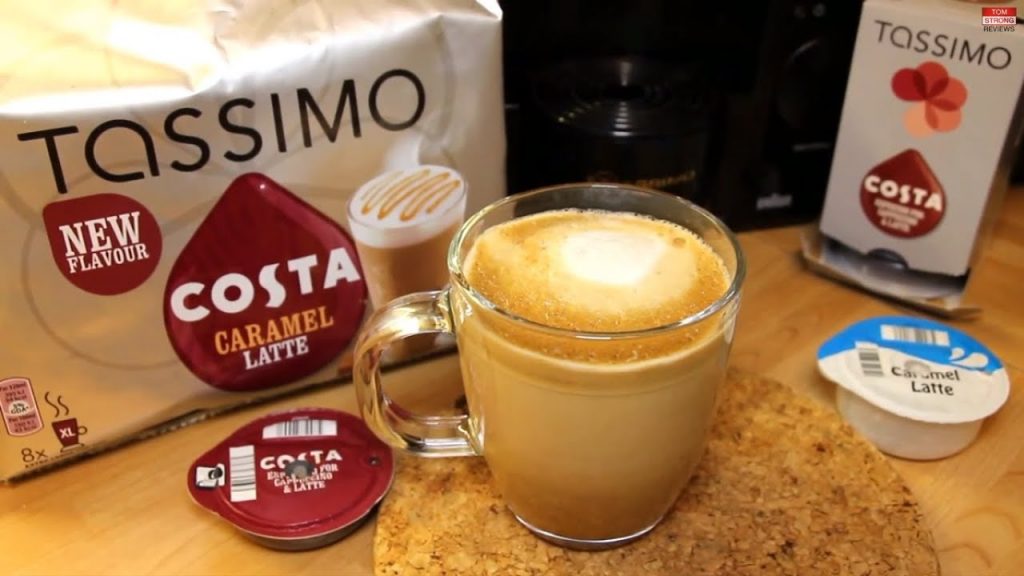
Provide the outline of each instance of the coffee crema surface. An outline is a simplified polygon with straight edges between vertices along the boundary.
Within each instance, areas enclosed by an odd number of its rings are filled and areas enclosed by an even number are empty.
[[[632,213],[594,210],[567,209],[544,212],[506,222],[485,231],[472,245],[464,269],[470,286],[507,313],[550,327],[583,332],[611,333],[644,330],[674,323],[705,310],[726,293],[730,278],[720,257],[697,235],[677,224]],[[525,345],[559,357],[587,360],[622,361],[661,355],[698,338],[703,328],[673,332],[665,338],[645,338],[633,347],[605,346],[600,342],[538,337],[537,333],[517,335],[515,325],[494,318],[495,326],[504,335]]]

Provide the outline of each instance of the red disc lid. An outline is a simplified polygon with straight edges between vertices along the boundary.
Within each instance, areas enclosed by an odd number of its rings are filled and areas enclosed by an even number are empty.
[[[190,494],[197,503],[221,516],[265,545],[281,548],[300,549],[324,545],[344,536],[366,518],[390,488],[394,470],[392,450],[374,435],[359,417],[333,410],[316,408],[275,413],[258,419],[241,428],[196,460],[189,470],[187,479]]]

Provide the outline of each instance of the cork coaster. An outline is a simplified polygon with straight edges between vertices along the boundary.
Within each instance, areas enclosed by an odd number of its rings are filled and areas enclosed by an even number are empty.
[[[724,386],[718,417],[707,452],[693,480],[664,521],[644,539],[625,547],[599,552],[570,551],[545,543],[521,527],[501,502],[482,458],[440,459],[400,457],[393,489],[380,508],[374,543],[375,572],[378,576],[461,575],[570,575],[574,576],[823,574],[851,576],[934,575],[940,574],[932,540],[913,496],[883,456],[831,412],[778,383],[733,370]]]

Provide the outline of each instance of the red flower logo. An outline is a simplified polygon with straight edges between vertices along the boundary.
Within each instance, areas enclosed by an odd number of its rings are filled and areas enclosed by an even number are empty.
[[[914,103],[904,116],[904,126],[911,135],[919,137],[929,136],[936,132],[949,132],[955,130],[960,124],[962,117],[961,109],[967,99],[967,90],[963,82],[949,75],[945,67],[936,62],[926,62],[915,68],[902,68],[892,76],[892,89],[895,95],[902,100]]]

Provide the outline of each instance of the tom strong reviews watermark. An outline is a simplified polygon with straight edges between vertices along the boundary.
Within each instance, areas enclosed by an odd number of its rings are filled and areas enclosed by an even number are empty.
[[[982,22],[983,30],[989,32],[1014,32],[1017,20],[1017,11],[1016,7],[982,7]]]

